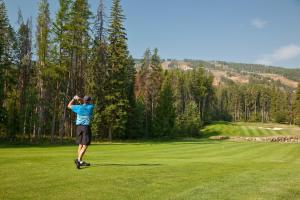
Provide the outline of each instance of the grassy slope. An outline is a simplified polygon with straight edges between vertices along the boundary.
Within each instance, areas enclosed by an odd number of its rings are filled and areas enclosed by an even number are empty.
[[[0,146],[0,175],[1,179],[0,194],[0,199],[106,199],[147,199],[151,200],[166,199],[279,199],[300,199],[300,144],[258,143],[242,143],[223,141],[196,140],[188,142],[112,144],[91,145],[86,159],[92,163],[91,167],[79,170],[75,169],[73,162],[76,146],[53,147],[10,147]]]
[[[275,124],[269,123],[270,124],[254,123],[245,123],[241,122],[235,123],[223,123],[219,123],[213,124],[206,127],[202,130],[204,134],[204,135],[209,136],[217,135],[230,136],[237,136],[252,137],[271,136],[292,135],[300,135],[300,128],[297,126],[279,124]],[[283,128],[280,130],[275,130],[272,128]],[[267,129],[270,128],[272,129]]]

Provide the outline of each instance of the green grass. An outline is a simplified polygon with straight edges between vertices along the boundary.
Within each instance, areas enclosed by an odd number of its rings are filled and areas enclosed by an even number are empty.
[[[207,137],[216,135],[229,136],[237,136],[252,137],[273,136],[294,135],[300,135],[300,127],[298,126],[280,124],[270,123],[262,124],[264,123],[247,123],[243,122],[233,123],[219,122],[205,127],[202,131],[203,135]]]
[[[120,200],[124,199],[133,200],[137,199],[158,200],[162,199],[183,200],[216,199],[300,199],[300,144],[265,143],[218,141],[198,140],[158,143],[149,142],[139,143],[102,144],[91,145],[85,158],[92,163],[90,167],[78,170],[74,167],[73,160],[75,158],[76,146],[42,146],[28,147],[0,146],[0,175],[1,179],[0,194],[0,199],[40,199],[44,200],[51,199],[59,200],[66,199],[111,199]]]

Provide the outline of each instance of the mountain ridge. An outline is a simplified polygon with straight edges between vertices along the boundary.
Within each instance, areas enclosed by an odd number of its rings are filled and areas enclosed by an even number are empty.
[[[168,59],[162,59],[162,68],[166,70],[175,69],[179,69],[185,71],[191,70],[195,68],[200,66],[204,67],[207,72],[211,73],[214,77],[213,85],[217,87],[218,86],[229,84],[231,83],[244,84],[254,83],[267,84],[273,83],[280,87],[283,87],[290,90],[295,90],[300,82],[300,68],[289,68],[274,66],[269,66],[258,64],[254,64],[240,63],[221,61],[210,61],[198,60],[186,59],[182,60]],[[138,69],[141,64],[141,59],[136,59],[136,66]]]

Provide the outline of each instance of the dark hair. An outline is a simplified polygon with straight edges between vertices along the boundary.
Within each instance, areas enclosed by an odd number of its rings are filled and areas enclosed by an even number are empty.
[[[86,103],[91,101],[91,97],[86,95],[86,97],[85,95],[83,99],[84,101]]]

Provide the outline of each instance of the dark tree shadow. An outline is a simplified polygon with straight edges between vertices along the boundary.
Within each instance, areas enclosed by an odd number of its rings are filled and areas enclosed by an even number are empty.
[[[152,164],[143,163],[135,164],[130,164],[114,163],[105,163],[101,164],[97,163],[91,163],[90,166],[84,166],[80,168],[83,169],[84,169],[92,167],[104,167],[108,166],[121,167],[147,167],[160,166],[163,165],[158,163]]]

